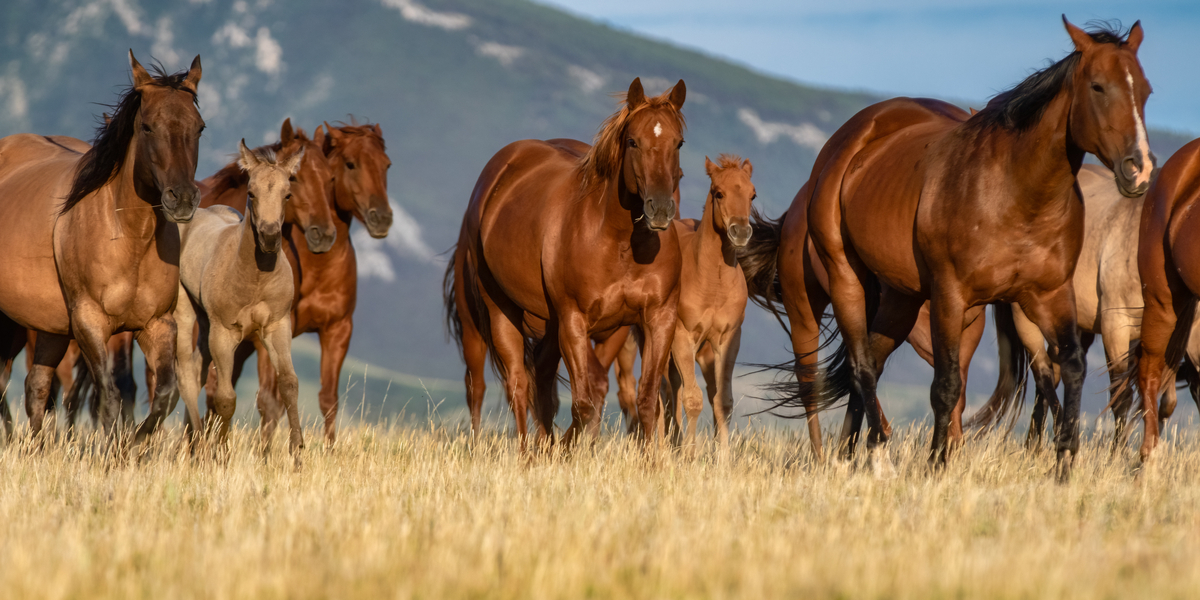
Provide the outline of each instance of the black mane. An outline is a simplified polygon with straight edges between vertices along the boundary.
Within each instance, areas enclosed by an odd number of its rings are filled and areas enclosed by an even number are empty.
[[[998,126],[1010,130],[1025,131],[1037,123],[1048,105],[1064,86],[1070,83],[1081,56],[1079,51],[1074,51],[1061,60],[1030,75],[1023,81],[1009,90],[996,95],[972,120],[982,127]],[[1126,36],[1119,23],[1089,22],[1088,34],[1094,42],[1121,45]]]
[[[90,150],[82,158],[70,191],[61,207],[60,214],[64,214],[77,204],[85,197],[114,179],[119,173],[129,145],[135,133],[135,120],[141,104],[141,93],[131,85],[121,93],[116,103],[104,106],[111,110],[111,119],[107,121],[102,117]],[[150,66],[153,82],[149,84],[193,93],[193,102],[197,101],[194,92],[184,86],[188,71],[167,75],[159,63]]]

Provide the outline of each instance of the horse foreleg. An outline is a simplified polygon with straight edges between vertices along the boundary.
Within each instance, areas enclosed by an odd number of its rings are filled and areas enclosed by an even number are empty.
[[[670,370],[671,380],[670,398],[674,406],[667,409],[666,414],[674,413],[676,421],[672,437],[674,443],[694,447],[696,440],[696,430],[703,407],[703,395],[696,380],[696,344],[691,334],[683,324],[677,321],[671,348]],[[684,411],[687,417],[686,434],[682,432],[683,423],[680,417]]]
[[[252,337],[252,346],[256,352],[259,383],[256,401],[256,405],[260,415],[260,430],[264,453],[268,451],[270,443],[280,419],[286,412],[286,398],[276,375],[279,369],[269,352],[269,345],[260,332]],[[236,366],[236,349],[234,362]],[[290,354],[290,342],[288,346]]]
[[[583,314],[575,311],[562,311],[558,316],[557,322],[559,346],[568,371],[571,391],[571,401],[572,423],[563,437],[564,447],[571,447],[584,432],[595,434],[598,429],[599,416],[593,394],[593,378],[590,371],[597,362],[589,338],[586,319]]]
[[[298,379],[294,369],[291,353],[292,330],[290,313],[272,327],[259,334],[274,370],[280,397],[285,406],[289,424],[289,451],[293,458],[295,468],[300,470],[302,463],[303,435],[298,410]],[[268,437],[264,442],[264,455],[268,450]],[[264,438],[266,433],[264,428]]]
[[[950,439],[950,421],[963,387],[961,361],[962,334],[967,308],[959,290],[947,285],[945,289],[935,289],[930,302],[931,328],[935,373],[930,395],[934,418],[934,426],[931,444],[930,463],[939,466],[945,465],[951,452]]]
[[[234,333],[217,323],[211,323],[208,347],[213,367],[213,395],[209,397],[209,419],[216,418],[216,423],[208,423],[209,428],[216,427],[217,438],[220,445],[227,450],[228,435],[236,408],[236,392],[232,384],[231,375],[235,348],[240,341]]]
[[[177,340],[175,349],[176,357],[178,389],[185,406],[185,421],[190,443],[194,449],[196,439],[202,430],[202,425],[198,405],[198,400],[202,379],[202,370],[203,361],[200,350],[194,340],[196,332],[197,316],[195,307],[181,285],[175,311]]]
[[[638,350],[637,336],[628,334],[616,358],[616,368],[618,388],[618,401],[625,420],[627,433],[633,433],[637,427],[636,410],[637,379],[634,374],[634,366]]]
[[[533,410],[537,423],[539,443],[548,448],[553,441],[554,421],[558,410],[557,393],[557,375],[561,357],[555,321],[547,321],[544,338],[536,345],[534,360],[534,383]]]
[[[1074,457],[1078,453],[1079,437],[1078,426],[1083,380],[1086,368],[1086,357],[1081,344],[1076,317],[1076,306],[1073,285],[1069,282],[1056,290],[1026,299],[1021,305],[1022,310],[1039,328],[1046,339],[1055,341],[1056,360],[1060,369],[1064,391],[1062,418],[1055,421],[1055,442],[1057,457],[1057,470],[1061,482],[1069,479]],[[1050,396],[1050,400],[1057,402],[1057,398]]]
[[[135,439],[137,445],[143,445],[167,417],[172,397],[177,388],[177,377],[175,367],[177,355],[176,347],[178,331],[173,314],[169,313],[149,321],[137,334],[137,341],[143,352],[148,368],[154,372],[154,388],[150,390],[150,409],[148,415],[137,428]]]
[[[734,398],[732,388],[734,366],[740,349],[741,326],[737,325],[720,347],[711,343],[707,346],[712,350],[713,355],[711,360],[701,360],[701,367],[710,390],[709,395],[713,410],[713,415],[717,441],[723,453],[728,450]]]
[[[321,388],[319,394],[319,405],[324,421],[324,431],[327,441],[331,446],[336,440],[336,422],[338,410],[338,388],[342,367],[348,350],[353,329],[352,317],[348,317],[327,325],[318,331],[321,350]]]
[[[643,336],[642,371],[635,405],[644,440],[648,442],[657,441],[659,428],[657,427],[660,409],[658,393],[662,379],[667,370],[677,322],[677,306],[675,302],[668,302],[659,306],[653,313],[645,314],[639,326]],[[694,370],[693,363],[688,363],[687,367]]]
[[[967,313],[966,324],[960,344],[960,378],[962,382],[959,396],[951,416],[950,437],[951,443],[960,445],[963,441],[963,428],[962,417],[966,404],[966,391],[970,364],[974,354],[982,338],[986,323],[985,314],[985,306],[978,306]]]
[[[72,318],[74,336],[92,374],[92,378],[99,391],[99,412],[101,428],[110,439],[115,438],[119,414],[119,395],[112,373],[112,360],[107,346],[112,333],[108,326],[109,318],[100,307],[92,304],[82,303],[74,308]],[[38,345],[42,343],[43,334],[39,332]]]

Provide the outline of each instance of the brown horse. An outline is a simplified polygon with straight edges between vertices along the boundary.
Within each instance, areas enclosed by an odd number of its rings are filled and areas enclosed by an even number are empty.
[[[1163,166],[1146,199],[1141,216],[1138,252],[1138,265],[1145,307],[1141,324],[1141,342],[1134,359],[1141,398],[1144,423],[1144,439],[1139,452],[1143,463],[1149,459],[1159,440],[1161,429],[1175,408],[1174,401],[1164,398],[1162,406],[1155,406],[1164,386],[1173,387],[1174,374],[1186,352],[1196,314],[1196,299],[1200,289],[1200,246],[1194,233],[1200,224],[1193,209],[1200,201],[1200,140],[1194,140],[1175,153]]]
[[[593,383],[600,369],[590,340],[605,337],[626,325],[638,325],[645,334],[642,380],[659,381],[664,376],[675,324],[681,256],[672,223],[679,178],[679,149],[683,144],[685,84],[681,81],[660,97],[647,98],[639,79],[633,80],[621,109],[604,123],[592,146],[574,140],[518,141],[504,148],[489,161],[478,179],[460,232],[459,247],[465,251],[446,289],[466,294],[471,320],[451,313],[451,331],[457,334],[465,322],[478,318],[478,330],[503,379],[523,448],[527,440],[526,414],[531,394],[541,436],[551,437],[556,400],[553,391],[559,360],[565,358],[572,394],[572,425],[563,438],[567,446],[582,433],[597,431],[602,402]],[[655,386],[642,386],[636,403],[644,432],[654,432],[659,410]],[[456,306],[455,298],[446,297],[447,308]]]
[[[1153,164],[1141,115],[1150,89],[1135,55],[1144,35],[1139,23],[1134,25],[1126,41],[1113,31],[1084,32],[1063,19],[1076,51],[995,98],[974,117],[950,104],[933,100],[898,98],[863,109],[834,134],[819,154],[810,179],[809,229],[818,255],[829,275],[831,300],[847,358],[825,378],[825,402],[849,392],[852,411],[866,410],[869,448],[887,441],[875,400],[875,384],[887,357],[910,332],[924,301],[929,299],[935,372],[931,395],[934,417],[931,460],[946,461],[951,414],[961,393],[961,350],[963,325],[979,315],[987,303],[1016,302],[1055,345],[1065,385],[1064,419],[1055,425],[1060,478],[1067,478],[1078,446],[1078,419],[1085,362],[1076,322],[1072,276],[1082,243],[1083,211],[1076,176],[1087,151],[1115,170],[1118,184],[1127,196],[1138,196],[1148,187]]]
[[[744,270],[751,299],[778,319],[787,318],[785,329],[792,341],[794,359],[790,366],[791,373],[801,385],[798,390],[789,390],[790,384],[772,386],[784,392],[810,392],[818,376],[823,320],[830,303],[828,275],[818,258],[808,231],[809,184],[805,184],[794,198],[791,206],[777,220],[767,220],[755,214],[752,224],[755,232],[750,243],[738,256]],[[985,325],[983,317],[968,322],[963,332],[963,361],[959,372],[964,382],[952,416],[949,435],[955,442],[963,437],[962,414],[965,407],[965,387],[970,361],[982,337]],[[1001,375],[989,406],[996,404],[996,399],[1010,399],[1024,389],[1018,385],[1024,365],[1023,355],[1001,352]],[[789,399],[788,405],[798,403],[803,406],[812,449],[818,460],[822,460],[824,456],[819,414],[822,409],[815,394],[805,393]],[[927,301],[923,306],[907,340],[917,354],[932,366],[933,358]],[[848,411],[838,440],[843,459],[851,456],[856,446],[862,418],[862,412]],[[1002,347],[1020,348],[1004,334],[1009,330],[1002,328],[998,333]],[[877,397],[873,402],[879,407],[884,434],[890,435],[891,429]],[[781,315],[778,304],[782,304],[784,311]]]
[[[157,378],[150,414],[136,432],[141,441],[163,420],[174,383],[175,324],[171,314],[177,295],[179,238],[176,223],[190,219],[199,197],[194,180],[199,138],[204,124],[195,106],[196,90],[202,73],[198,56],[188,72],[151,75],[130,55],[133,84],[119,99],[110,124],[101,127],[93,147],[82,155],[76,147],[42,136],[20,134],[0,139],[0,217],[10,234],[0,237],[0,307],[9,331],[14,323],[39,333],[33,366],[26,380],[26,407],[34,434],[40,432],[55,367],[59,364],[73,335],[101,389],[101,424],[109,434],[115,431],[118,397],[106,345],[114,332],[133,330]]]
[[[757,193],[751,179],[753,165],[739,156],[721,155],[717,164],[705,158],[705,169],[711,183],[701,220],[677,220],[673,222],[682,255],[678,314],[672,346],[668,386],[664,388],[665,396],[666,423],[676,443],[694,444],[699,417],[703,407],[703,396],[695,379],[695,365],[699,361],[708,388],[718,443],[724,448],[728,446],[729,424],[733,409],[733,371],[741,341],[741,328],[747,301],[746,281],[735,254],[751,240],[751,205]],[[682,434],[684,410],[687,415],[686,441]]]
[[[293,307],[293,335],[314,332],[318,333],[321,350],[321,385],[319,401],[327,441],[335,442],[340,372],[350,345],[357,294],[357,264],[349,228],[355,217],[363,222],[372,237],[384,237],[393,219],[387,192],[387,172],[391,165],[379,124],[331,127],[326,123],[329,133],[318,126],[312,139],[322,150],[310,155],[324,158],[332,187],[329,194],[335,217],[336,238],[329,251],[319,254],[305,248],[294,229],[284,250],[293,269],[296,297]],[[284,412],[284,404],[280,401],[273,369],[265,352],[258,352],[259,391],[258,406],[268,433]],[[234,383],[240,376],[244,361],[255,348],[243,343],[235,357]],[[305,138],[304,131],[296,130],[296,136]]]

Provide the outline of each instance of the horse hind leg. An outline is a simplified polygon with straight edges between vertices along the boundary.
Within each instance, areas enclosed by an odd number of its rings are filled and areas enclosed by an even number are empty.
[[[485,374],[485,363],[487,356],[487,348],[484,340],[473,323],[468,319],[463,321],[462,345],[466,368],[464,379],[467,396],[467,401],[470,417],[472,434],[477,437],[480,433],[482,416],[482,408],[486,389]]]
[[[353,330],[353,322],[350,316],[319,329],[318,333],[321,349],[321,387],[319,393],[319,405],[324,421],[324,431],[327,443],[332,446],[336,441],[338,405],[338,395],[337,390],[340,379],[340,375],[349,346]]]
[[[616,358],[616,367],[618,387],[618,400],[626,425],[627,433],[633,434],[637,428],[636,409],[637,381],[634,369],[638,348],[637,335],[630,334],[625,340]]]
[[[289,424],[289,451],[293,458],[295,469],[299,470],[302,466],[303,435],[298,412],[298,380],[292,360],[290,347],[292,336],[290,321],[290,313],[265,334],[262,344],[275,373],[280,396],[285,406]],[[264,454],[268,448],[264,443]]]
[[[55,370],[60,363],[67,350],[70,339],[65,336],[39,332],[31,365],[25,382],[26,410],[32,434],[36,438],[41,434],[43,429],[45,408],[52,389]],[[96,359],[106,366],[103,355]]]
[[[259,388],[256,399],[256,405],[260,415],[260,428],[262,449],[265,456],[269,451],[270,443],[280,420],[286,413],[286,398],[277,377],[279,366],[271,355],[269,342],[255,334],[252,345],[256,353],[259,378]],[[290,354],[290,342],[288,348]]]

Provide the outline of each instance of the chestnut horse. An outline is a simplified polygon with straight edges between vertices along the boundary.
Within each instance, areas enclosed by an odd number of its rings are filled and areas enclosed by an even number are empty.
[[[858,113],[834,134],[819,154],[810,178],[809,231],[821,261],[829,275],[831,301],[848,359],[827,375],[822,393],[827,401],[849,392],[852,410],[866,410],[869,449],[887,441],[875,396],[877,379],[887,357],[910,332],[925,300],[929,300],[935,372],[930,398],[935,418],[930,459],[940,464],[948,458],[950,417],[961,393],[961,351],[963,326],[981,314],[986,303],[1017,303],[1055,345],[1065,387],[1064,418],[1055,426],[1059,477],[1066,480],[1078,447],[1078,421],[1085,361],[1077,327],[1072,277],[1083,239],[1083,209],[1076,176],[1088,151],[1116,170],[1118,184],[1125,195],[1135,197],[1147,190],[1154,165],[1143,123],[1144,103],[1151,90],[1135,54],[1144,36],[1139,23],[1133,26],[1126,40],[1108,29],[1086,32],[1064,20],[1076,51],[998,96],[973,117],[953,105],[935,100],[900,98],[881,102]]]
[[[1145,306],[1141,326],[1141,341],[1133,359],[1141,401],[1141,410],[1144,423],[1144,436],[1140,451],[1141,461],[1148,461],[1159,440],[1161,430],[1174,411],[1174,398],[1164,398],[1161,406],[1155,406],[1163,387],[1173,388],[1174,374],[1186,352],[1195,321],[1197,297],[1200,293],[1200,246],[1194,233],[1200,225],[1194,210],[1200,203],[1200,140],[1194,140],[1176,152],[1163,166],[1146,199],[1141,216],[1137,261]]]
[[[572,394],[572,424],[562,440],[568,446],[584,432],[596,433],[603,400],[593,382],[602,373],[590,340],[607,337],[623,326],[637,324],[645,334],[642,380],[658,382],[664,376],[675,325],[681,255],[672,223],[679,178],[679,149],[683,144],[685,84],[681,81],[660,97],[647,98],[639,79],[634,79],[625,97],[624,106],[604,123],[592,146],[573,140],[524,140],[507,145],[488,162],[476,183],[461,229],[455,266],[445,290],[464,294],[471,318],[450,312],[451,332],[459,336],[466,322],[475,322],[484,342],[479,351],[490,353],[502,377],[523,449],[527,438],[526,412],[532,398],[540,435],[551,439],[556,402],[554,387],[559,361],[565,358]],[[656,386],[642,386],[636,403],[643,430],[651,435],[659,414]],[[456,300],[446,295],[447,308],[457,306]]]
[[[827,407],[821,405],[810,387],[816,384],[820,364],[818,354],[823,347],[820,338],[826,310],[830,304],[828,275],[818,258],[808,231],[808,206],[810,185],[806,183],[795,196],[791,206],[777,220],[767,220],[755,214],[752,223],[755,235],[738,257],[745,274],[751,299],[778,319],[791,339],[794,359],[789,368],[800,387],[791,389],[791,384],[774,384],[769,387],[795,396],[786,399],[782,405],[801,405],[807,422],[811,447],[818,461],[824,459],[819,413]],[[1001,347],[1000,374],[996,389],[988,405],[1010,406],[1011,399],[1024,392],[1020,382],[1026,364],[1011,327],[999,327],[998,335]],[[963,352],[966,359],[962,362],[960,375],[964,382],[952,415],[949,436],[956,441],[961,441],[963,431],[961,415],[965,407],[965,387],[970,361],[983,335],[985,320],[979,317],[966,324],[963,334]],[[932,342],[929,324],[928,302],[925,302],[907,340],[910,345],[928,364],[933,365]],[[863,412],[848,410],[839,439],[839,447],[843,458],[851,457],[855,449]],[[884,434],[890,435],[891,429],[877,397],[873,403],[879,407]],[[785,312],[781,316],[778,304],[782,304]],[[999,321],[1009,314],[999,314]],[[832,360],[845,360],[841,355]],[[781,320],[786,315],[787,325]]]
[[[187,73],[150,75],[130,54],[133,86],[120,97],[110,124],[101,127],[94,145],[86,152],[44,136],[21,134],[0,139],[0,219],[10,233],[0,238],[0,309],[5,315],[0,329],[9,334],[14,324],[39,332],[34,364],[26,380],[26,407],[33,433],[40,433],[55,368],[61,361],[73,336],[100,387],[102,427],[111,435],[116,429],[119,393],[113,380],[107,344],[113,332],[133,330],[157,378],[149,415],[136,432],[140,442],[163,420],[174,383],[175,324],[171,314],[177,295],[179,238],[176,223],[190,220],[199,197],[194,180],[199,138],[204,124],[196,108],[196,90],[202,74],[198,56]]]
[[[733,409],[733,371],[741,341],[741,329],[747,301],[746,281],[735,254],[751,240],[751,206],[757,192],[751,180],[753,167],[750,161],[731,155],[721,155],[717,164],[705,157],[705,170],[711,183],[701,220],[675,220],[673,224],[682,254],[678,314],[671,351],[669,385],[664,390],[667,427],[676,443],[695,444],[697,424],[703,407],[703,396],[696,381],[695,366],[699,361],[708,388],[718,443],[724,448],[728,446],[729,424]],[[687,414],[686,441],[682,434],[684,410]]]
[[[318,333],[321,350],[319,404],[324,420],[324,432],[329,443],[335,442],[340,372],[350,344],[357,296],[357,264],[349,228],[355,218],[362,221],[371,237],[385,237],[393,219],[387,192],[387,172],[391,165],[379,124],[332,127],[326,124],[327,132],[318,126],[312,139],[322,152],[305,152],[313,159],[324,157],[325,163],[321,168],[327,171],[332,186],[328,193],[335,218],[336,237],[328,252],[317,254],[300,242],[301,234],[293,228],[284,250],[293,269],[296,299],[292,307],[294,336],[309,332]],[[284,412],[284,405],[280,402],[273,369],[264,352],[258,352],[259,391],[258,406],[268,433]],[[245,360],[255,348],[244,343],[235,355],[234,382],[239,378]],[[306,133],[296,129],[295,136],[306,140]],[[309,168],[307,156],[300,173]]]

